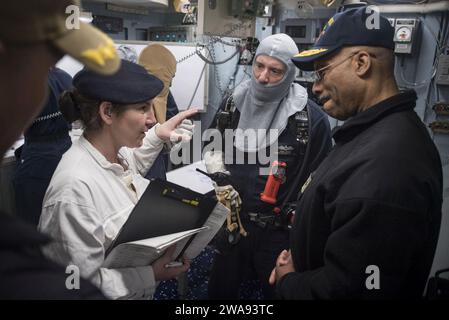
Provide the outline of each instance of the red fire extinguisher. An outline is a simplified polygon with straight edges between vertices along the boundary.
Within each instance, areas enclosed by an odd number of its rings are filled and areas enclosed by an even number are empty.
[[[284,183],[287,164],[284,162],[274,161],[271,168],[263,193],[260,194],[261,201],[271,204],[275,204],[277,201],[277,195],[281,184]]]

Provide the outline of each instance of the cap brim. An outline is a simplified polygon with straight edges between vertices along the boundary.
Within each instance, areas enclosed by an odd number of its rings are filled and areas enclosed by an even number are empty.
[[[339,46],[329,48],[313,48],[301,52],[296,55],[291,59],[294,64],[300,69],[306,71],[314,71],[314,61],[318,59],[329,55],[333,53],[341,47]]]
[[[109,75],[114,73],[119,69],[121,61],[116,51],[113,41],[105,34],[96,28],[86,23],[80,22],[80,28],[71,30],[63,35],[63,36],[53,40],[54,45],[58,48],[83,64],[89,69],[100,74]]]

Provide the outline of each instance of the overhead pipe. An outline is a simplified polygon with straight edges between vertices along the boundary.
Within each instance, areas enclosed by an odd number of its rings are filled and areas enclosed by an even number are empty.
[[[376,5],[380,13],[410,13],[425,14],[434,12],[449,11],[449,1],[440,1],[440,2],[421,4],[414,4],[416,5],[409,4],[403,4],[381,5]]]

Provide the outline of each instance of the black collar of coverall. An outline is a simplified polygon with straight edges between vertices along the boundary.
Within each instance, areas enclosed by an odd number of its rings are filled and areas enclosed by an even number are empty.
[[[360,113],[348,120],[341,126],[335,129],[333,133],[333,138],[337,144],[347,142],[353,139],[363,131],[390,114],[414,109],[417,97],[415,90],[408,90],[384,100],[379,103]]]
[[[35,226],[22,222],[17,218],[2,212],[0,212],[0,248],[10,248],[31,247],[35,247],[40,246],[46,244],[50,242],[50,238],[42,234],[37,231]]]

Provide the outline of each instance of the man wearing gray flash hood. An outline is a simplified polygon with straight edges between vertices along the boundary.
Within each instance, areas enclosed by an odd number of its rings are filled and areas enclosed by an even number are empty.
[[[229,184],[216,186],[217,197],[227,203],[236,214],[222,231],[215,239],[216,253],[209,283],[209,299],[238,299],[240,286],[244,280],[256,279],[260,281],[264,299],[274,299],[274,290],[267,281],[279,251],[289,247],[289,226],[293,209],[290,204],[296,201],[300,187],[328,153],[331,146],[330,129],[327,117],[316,104],[309,100],[306,89],[293,82],[295,78],[296,69],[290,59],[299,51],[293,40],[287,34],[276,34],[263,39],[258,47],[253,65],[251,78],[238,86],[230,97],[226,97],[221,105],[224,112],[219,111],[212,125],[222,132],[227,129],[233,129],[235,137],[231,159],[228,150],[225,155],[223,150],[207,151],[204,156],[207,170],[211,174],[219,172],[228,176]],[[266,192],[271,186],[274,177],[261,173],[277,164],[272,160],[277,160],[285,174],[277,192],[273,193]],[[258,154],[269,155],[270,163],[262,163]],[[240,134],[249,130],[256,134],[250,135]],[[239,153],[244,163],[235,160]],[[227,121],[223,121],[224,114],[230,115]]]

